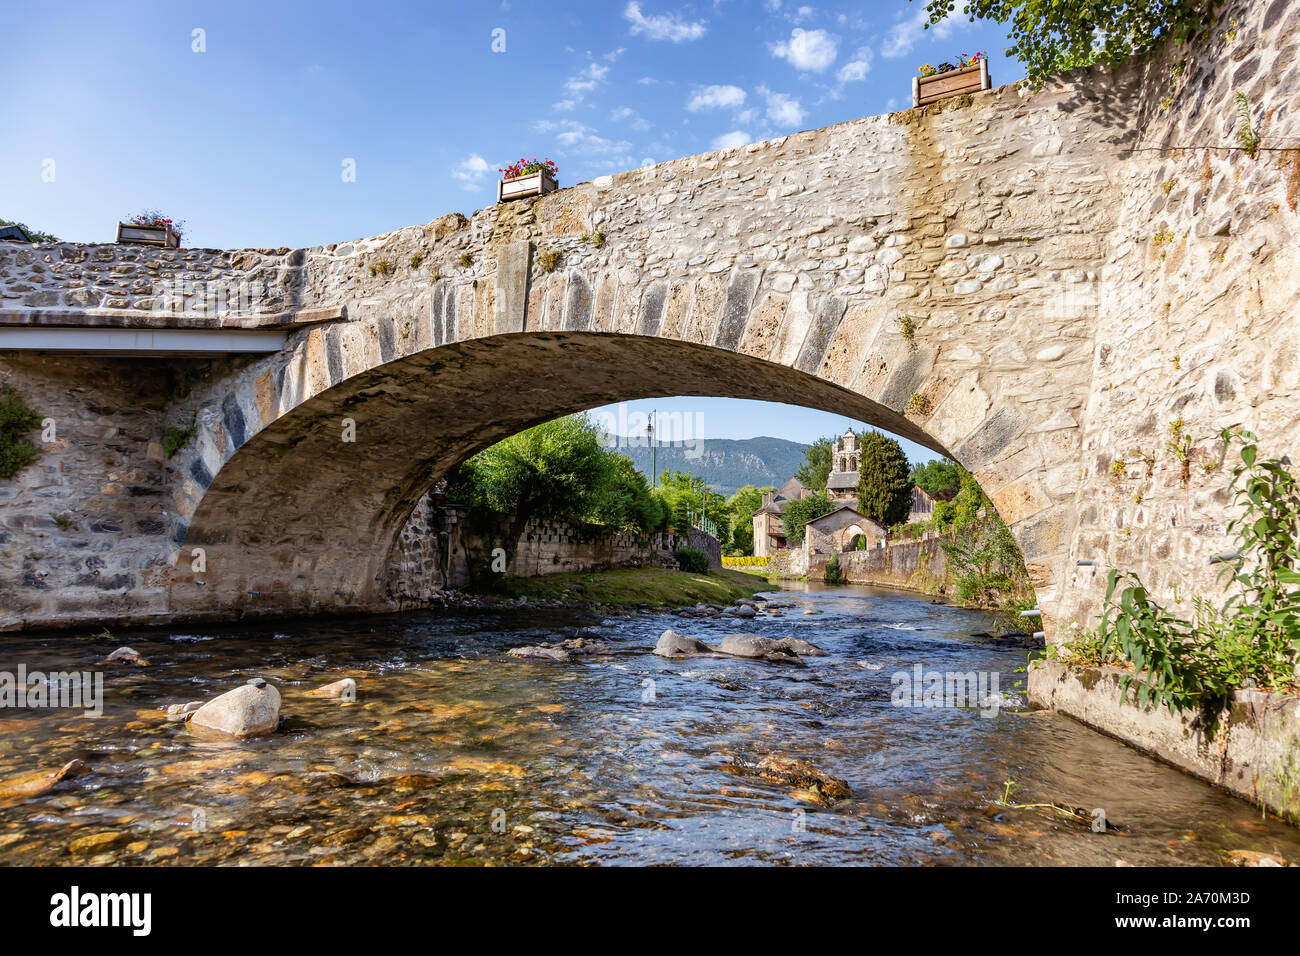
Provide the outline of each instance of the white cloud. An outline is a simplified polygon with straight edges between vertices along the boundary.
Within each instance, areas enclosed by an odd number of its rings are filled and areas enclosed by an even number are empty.
[[[676,43],[696,40],[703,36],[706,31],[705,21],[686,21],[676,14],[668,14],[647,16],[642,13],[639,2],[628,2],[623,14],[630,24],[630,32],[634,35],[643,34],[650,40],[666,40]]]
[[[488,162],[480,155],[476,153],[470,153],[468,157],[452,170],[452,176],[461,182],[463,188],[472,190],[478,188],[492,168]]]
[[[744,104],[747,95],[744,90],[733,85],[712,85],[700,89],[695,92],[687,103],[687,109],[693,112],[713,108],[736,108]]]
[[[779,127],[787,128],[796,126],[801,123],[806,114],[799,101],[785,94],[775,92],[761,85],[758,89],[759,94],[765,97],[767,105],[767,118]]]
[[[844,64],[837,73],[837,78],[840,84],[861,81],[865,79],[871,68],[871,62],[872,56],[869,48],[864,48],[859,51],[854,59]]]
[[[576,96],[580,96],[595,89],[598,84],[604,81],[609,71],[609,67],[593,63],[588,64],[587,68],[577,75],[568,79],[565,84],[565,89]]]
[[[552,103],[552,109],[558,112],[565,112],[572,111],[576,105],[576,101],[571,98]]]
[[[738,130],[726,133],[714,139],[711,145],[712,150],[720,150],[732,148],[748,144],[751,140],[749,134]]]
[[[773,55],[787,60],[791,65],[800,70],[819,73],[825,71],[834,61],[837,55],[837,38],[823,30],[805,30],[795,27],[788,42],[784,41],[771,45]]]
[[[902,57],[910,52],[925,31],[929,16],[926,8],[920,8],[911,16],[896,23],[888,32],[881,48],[881,55],[890,59]],[[931,28],[936,38],[942,40],[950,36],[955,26],[954,21],[948,19]]]
[[[537,131],[554,133],[557,144],[591,156],[608,156],[612,154],[626,153],[631,148],[631,144],[625,141],[612,140],[599,136],[597,131],[577,121],[541,121],[533,125]]]

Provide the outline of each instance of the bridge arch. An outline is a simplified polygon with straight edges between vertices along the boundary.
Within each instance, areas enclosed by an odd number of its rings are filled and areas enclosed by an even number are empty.
[[[560,330],[504,334],[421,348],[330,385],[310,372],[271,376],[279,392],[260,396],[263,406],[285,410],[260,428],[256,409],[242,410],[239,399],[223,402],[219,419],[208,422],[188,466],[199,496],[178,536],[182,551],[171,584],[171,606],[176,612],[224,615],[377,608],[386,602],[383,582],[398,535],[418,501],[439,477],[470,455],[533,424],[613,402],[673,395],[717,396],[792,403],[831,411],[898,433],[943,454],[984,466],[989,440],[964,434],[950,446],[897,409],[824,378],[791,366],[712,345],[646,335]],[[1067,496],[1011,523],[1035,572],[1035,585],[1049,598],[1068,534],[1043,535],[1043,528],[1069,528]],[[1035,437],[1022,426],[999,438],[999,456],[1019,456]],[[224,439],[223,459],[210,474],[203,454]],[[203,572],[185,570],[195,547],[204,549]],[[329,370],[329,356],[317,356],[316,372]],[[993,408],[987,417],[996,423],[1007,419]],[[988,431],[987,423],[975,422],[973,432]]]

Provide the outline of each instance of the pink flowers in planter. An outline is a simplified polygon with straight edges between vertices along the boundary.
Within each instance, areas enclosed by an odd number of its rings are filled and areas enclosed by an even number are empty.
[[[557,165],[548,158],[539,161],[536,157],[529,159],[520,158],[517,162],[499,170],[502,174],[504,180],[508,181],[540,171],[544,171],[553,179],[557,177],[558,171]]]

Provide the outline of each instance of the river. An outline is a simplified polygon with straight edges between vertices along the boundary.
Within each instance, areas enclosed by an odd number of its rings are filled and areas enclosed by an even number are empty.
[[[1028,652],[971,634],[993,630],[988,614],[932,604],[927,598],[878,589],[813,587],[767,595],[791,606],[753,621],[658,614],[605,618],[574,609],[511,608],[382,618],[242,624],[219,629],[0,638],[0,670],[104,670],[104,715],[88,718],[67,710],[0,709],[0,782],[79,758],[91,771],[36,795],[0,789],[0,864],[839,864],[1221,864],[1226,850],[1257,850],[1300,861],[1300,832],[1242,802],[1061,716],[980,706],[896,707],[896,673],[997,673],[1001,692],[1014,696]],[[207,699],[260,675],[283,694],[281,730],[249,742],[203,740],[162,714],[168,704]],[[667,626],[712,643],[731,631],[802,637],[828,652],[802,667],[717,658],[670,661],[649,654]],[[849,783],[853,796],[836,802],[741,771],[739,763],[771,753],[801,759]],[[570,663],[526,661],[504,655],[510,647],[578,635],[610,641],[615,652]],[[359,682],[356,703],[308,698],[305,691],[349,675]],[[126,643],[151,661],[144,668],[101,664],[105,655]],[[1052,803],[1083,808],[1087,819],[1051,809]],[[1105,830],[1091,822],[1094,808],[1104,810]]]

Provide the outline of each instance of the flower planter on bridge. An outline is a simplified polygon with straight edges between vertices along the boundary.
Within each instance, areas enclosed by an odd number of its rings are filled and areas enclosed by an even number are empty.
[[[978,63],[962,68],[913,78],[913,107],[925,105],[947,97],[977,92],[992,88],[986,59],[981,59]]]
[[[518,199],[544,195],[554,191],[558,188],[557,180],[545,169],[514,178],[501,180],[498,184],[497,203]]]
[[[138,244],[168,248],[179,248],[180,236],[168,225],[150,225],[118,222],[116,242]]]

